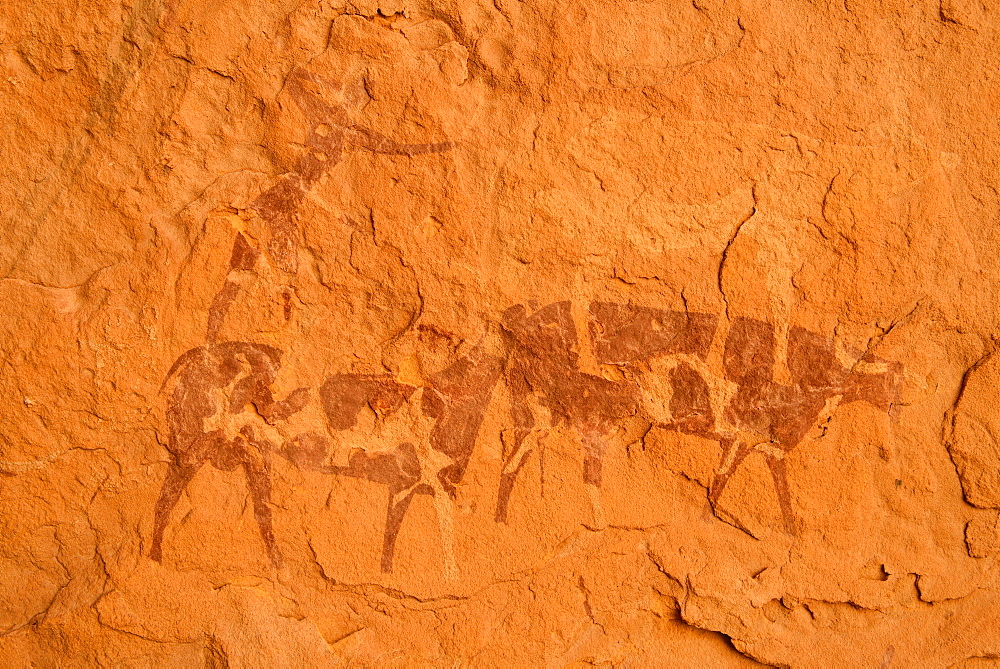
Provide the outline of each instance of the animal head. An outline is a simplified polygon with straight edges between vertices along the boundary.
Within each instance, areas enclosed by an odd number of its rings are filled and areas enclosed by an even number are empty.
[[[844,380],[843,389],[843,402],[864,401],[893,416],[896,415],[901,404],[904,375],[902,363],[884,360],[871,355],[864,355],[853,367]]]
[[[298,171],[302,157],[307,153],[306,148],[310,134],[325,125],[324,132],[337,132],[337,126],[343,127],[348,121],[342,104],[342,87],[337,83],[298,66],[289,74],[274,104],[269,105],[266,112],[268,122],[264,144],[271,154],[272,158],[282,171]]]

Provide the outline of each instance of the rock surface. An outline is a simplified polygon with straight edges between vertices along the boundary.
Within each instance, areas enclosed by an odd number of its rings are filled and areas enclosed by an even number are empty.
[[[1000,316],[995,289],[1000,277],[1000,9],[987,0],[540,2],[420,0],[146,0],[90,2],[6,3],[0,21],[3,110],[0,138],[0,662],[5,666],[755,666],[980,667],[1000,659]]]

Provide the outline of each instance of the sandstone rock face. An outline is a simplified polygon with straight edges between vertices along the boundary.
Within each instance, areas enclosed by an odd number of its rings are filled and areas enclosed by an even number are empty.
[[[3,120],[0,142],[0,663],[4,666],[604,666],[975,667],[1000,659],[1000,319],[995,288],[1000,282],[1000,8],[985,0],[539,2],[416,0],[59,2],[5,4],[0,20]]]

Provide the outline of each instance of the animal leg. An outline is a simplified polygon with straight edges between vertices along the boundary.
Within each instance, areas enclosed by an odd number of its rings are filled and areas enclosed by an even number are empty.
[[[216,344],[219,332],[223,325],[230,306],[241,291],[241,286],[230,278],[227,279],[223,287],[215,296],[209,310],[209,314],[207,334],[206,340],[209,345]]]
[[[162,540],[164,531],[168,523],[170,513],[177,503],[181,495],[195,474],[200,468],[202,463],[192,466],[183,466],[175,462],[171,464],[161,490],[160,496],[155,507],[153,536],[149,555],[151,559],[158,562],[162,562]]]
[[[721,442],[723,447],[723,454],[719,469],[714,477],[709,490],[709,499],[714,509],[729,480],[749,453],[751,449],[736,439],[726,439]]]
[[[401,491],[390,490],[384,536],[384,540],[381,567],[383,573],[391,573],[393,569],[394,552],[396,539],[400,530],[403,519],[416,491],[416,485]]]
[[[796,534],[796,519],[791,504],[791,497],[787,477],[787,466],[784,457],[773,455],[767,455],[766,460],[772,474],[786,533],[790,535]]]
[[[598,436],[594,436],[584,437],[585,457],[583,471],[583,478],[592,507],[595,529],[602,529],[606,527],[606,522],[600,489],[602,481],[602,474],[604,445]]]
[[[433,494],[435,510],[438,522],[444,563],[444,576],[447,581],[458,581],[459,573],[454,551],[454,504],[450,496],[441,488],[435,488]]]
[[[525,443],[535,424],[534,417],[528,404],[526,395],[512,397],[511,406],[511,414],[515,426],[514,437],[514,447],[510,456],[505,459],[500,480],[495,518],[495,522],[506,523],[509,500],[518,473],[525,463],[527,458],[533,450],[530,445],[526,446]]]
[[[270,506],[271,485],[269,468],[266,463],[261,462],[245,461],[243,466],[254,507],[254,514],[259,526],[261,536],[272,564],[277,568],[282,567],[282,557],[275,540],[272,522],[272,514]]]
[[[517,444],[511,457],[506,460],[501,474],[495,518],[495,522],[506,523],[509,500],[517,476],[533,449],[524,445],[526,432],[524,436],[515,437]]]

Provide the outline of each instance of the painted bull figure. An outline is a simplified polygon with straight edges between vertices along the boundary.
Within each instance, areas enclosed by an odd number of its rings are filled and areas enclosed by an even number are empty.
[[[168,431],[167,448],[171,456],[171,462],[156,505],[150,558],[161,561],[163,535],[171,512],[188,484],[203,465],[208,463],[225,472],[242,466],[253,503],[255,516],[269,558],[276,567],[281,565],[282,558],[274,537],[270,505],[271,479],[270,453],[281,444],[282,438],[274,426],[300,410],[308,400],[308,390],[300,388],[281,401],[275,400],[269,387],[276,378],[282,352],[269,346],[242,342],[228,342],[192,349],[180,356],[167,375],[164,386],[172,385],[166,412]]]
[[[723,458],[710,491],[710,499],[715,507],[730,478],[748,455],[755,450],[761,451],[772,475],[786,531],[793,534],[796,520],[791,507],[791,494],[788,486],[785,456],[800,443],[824,415],[828,415],[837,405],[862,401],[888,413],[900,402],[902,382],[902,364],[866,355],[853,362],[840,360],[833,341],[799,327],[789,329],[787,365],[792,385],[777,384],[774,377],[774,327],[760,320],[736,319],[731,325],[726,342],[723,363],[726,379],[735,382],[737,389],[724,412],[725,429],[690,429],[689,433],[719,439],[723,446]]]
[[[382,572],[392,572],[397,537],[405,515],[414,496],[421,493],[433,496],[443,548],[446,577],[453,580],[458,574],[453,548],[453,500],[470,460],[493,389],[502,372],[503,360],[477,347],[444,370],[429,376],[422,387],[401,383],[388,375],[339,374],[328,378],[319,390],[330,434],[355,432],[362,446],[352,450],[346,466],[328,465],[330,445],[327,437],[314,433],[304,435],[284,446],[283,455],[302,468],[363,479],[388,486],[388,497],[381,564]],[[375,428],[367,429],[359,423],[360,414],[368,409],[374,414]],[[403,422],[401,431],[383,430],[382,426],[394,418]],[[398,416],[407,408],[411,415]],[[421,422],[428,426],[422,435]]]
[[[504,459],[495,518],[499,522],[506,522],[510,496],[517,476],[533,449],[527,438],[534,429],[564,425],[575,428],[580,435],[584,451],[583,479],[591,498],[596,526],[604,525],[600,494],[604,451],[615,440],[634,440],[646,432],[653,422],[642,406],[641,389],[634,381],[609,379],[579,370],[578,341],[569,301],[549,305],[529,315],[522,305],[513,307],[504,312],[502,323],[509,349],[509,357],[505,375],[510,397],[514,437]],[[648,327],[643,330],[647,349],[654,340],[660,354],[698,354],[708,350],[715,318],[697,316],[675,324],[673,331],[654,331]],[[539,426],[536,407],[549,415],[549,426]]]

